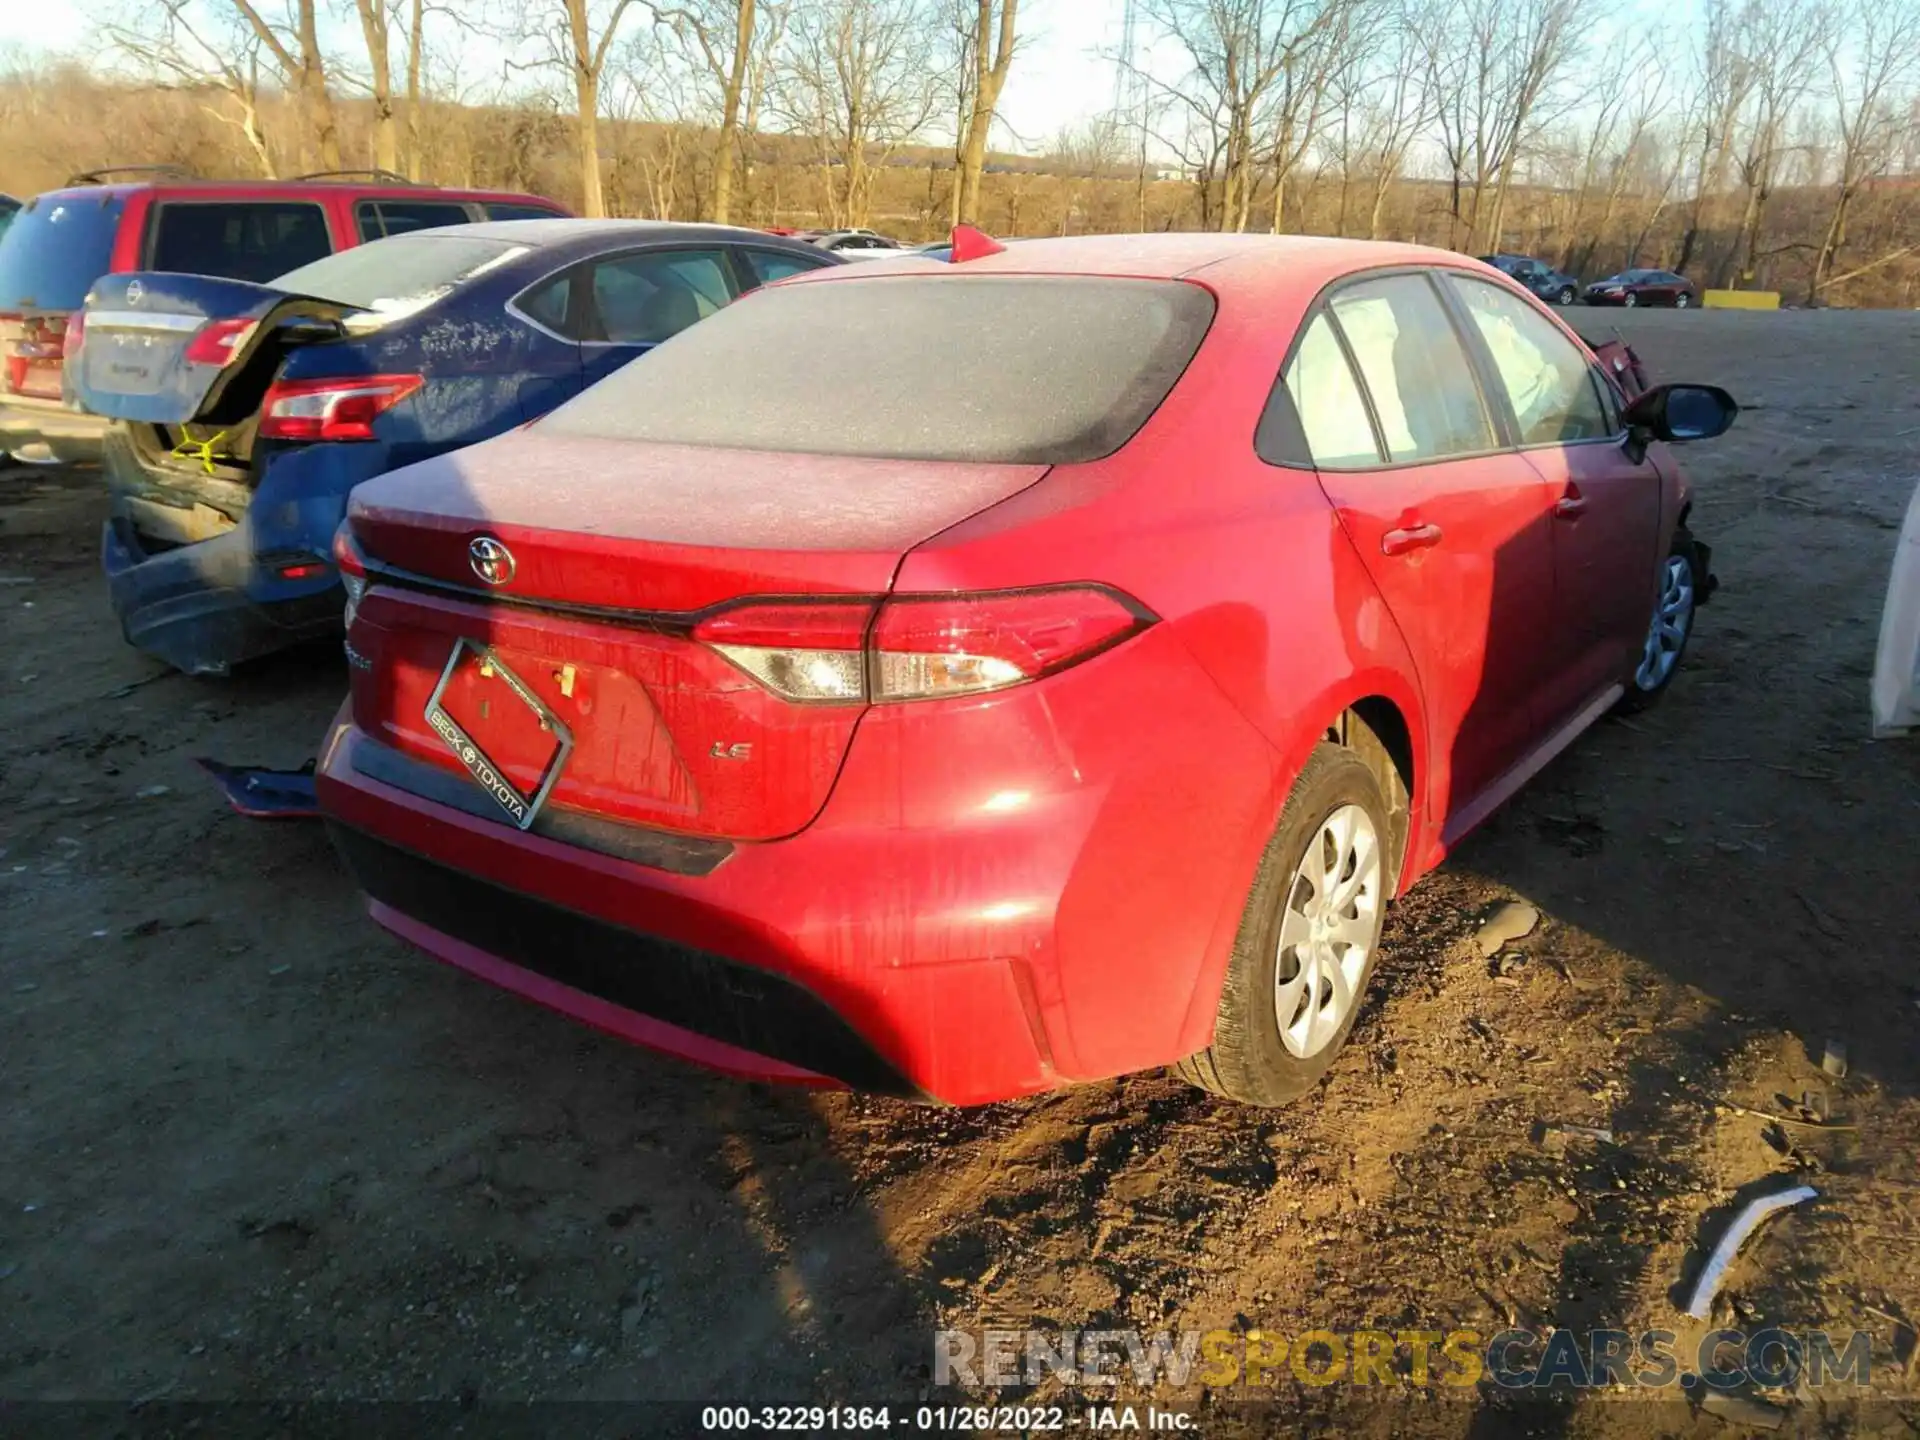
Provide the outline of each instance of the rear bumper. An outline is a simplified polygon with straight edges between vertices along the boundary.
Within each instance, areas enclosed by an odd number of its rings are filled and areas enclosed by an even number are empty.
[[[1169,1063],[1208,1043],[1219,979],[1281,786],[1272,749],[1198,672],[1173,636],[1156,631],[1074,670],[973,705],[879,707],[867,713],[821,816],[786,840],[734,844],[710,866],[651,864],[433,799],[383,759],[396,753],[358,728],[344,707],[322,749],[315,790],[380,923],[439,958],[596,1026],[660,1050],[758,1080],[841,1084],[971,1105]],[[1141,683],[1163,699],[1151,728],[1126,721]]]
[[[264,600],[253,598],[262,578],[246,529],[156,554],[147,554],[126,515],[113,515],[102,526],[101,561],[113,607],[128,643],[189,674],[223,675],[235,665],[305,642],[341,634],[345,597],[336,572],[298,582],[295,594]]]
[[[0,450],[25,460],[91,464],[100,462],[108,421],[86,412],[71,409],[58,400],[8,395],[0,399]]]

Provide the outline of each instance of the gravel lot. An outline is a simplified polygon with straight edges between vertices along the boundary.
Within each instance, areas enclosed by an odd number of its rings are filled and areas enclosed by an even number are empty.
[[[0,1008],[0,1398],[19,1400],[153,1401],[339,1399],[916,1400],[925,1394],[935,1326],[1242,1328],[1670,1326],[1687,1255],[1744,1186],[1812,1166],[1820,1200],[1773,1223],[1731,1274],[1734,1324],[1872,1331],[1876,1399],[1802,1395],[1793,1424],[1827,1433],[1920,1433],[1912,1333],[1887,1317],[1920,1314],[1920,742],[1868,743],[1866,688],[1890,552],[1920,465],[1920,316],[1900,313],[1584,313],[1589,334],[1619,324],[1659,377],[1723,382],[1749,407],[1731,436],[1686,455],[1722,584],[1672,694],[1648,715],[1601,723],[1396,910],[1370,1007],[1324,1089],[1287,1112],[1237,1111],[1155,1074],[965,1113],[740,1086],[622,1046],[459,976],[376,931],[316,825],[250,822],[228,813],[191,758],[294,765],[307,757],[346,684],[338,653],[288,655],[225,683],[161,673],[119,641],[94,564],[102,485],[87,471],[0,469]],[[1723,1432],[1713,1417],[1598,1398],[1515,1410],[1503,1395],[1401,1399],[1335,1386],[1281,1391],[1290,1423],[1311,1412],[1349,1433],[1644,1435]],[[1478,917],[1509,895],[1537,903],[1544,922],[1497,964],[1469,944]],[[1765,1119],[1816,1090],[1849,1130],[1786,1126],[1791,1155],[1769,1144]],[[1616,1144],[1542,1148],[1535,1121],[1611,1126]],[[1212,1399],[1207,1434],[1273,1425]],[[1847,1044],[1847,1079],[1821,1077],[1826,1041]]]

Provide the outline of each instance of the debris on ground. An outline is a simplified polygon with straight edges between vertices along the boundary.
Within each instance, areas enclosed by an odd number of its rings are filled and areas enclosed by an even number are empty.
[[[1476,935],[1476,942],[1483,958],[1491,958],[1512,941],[1525,937],[1535,929],[1540,919],[1539,911],[1532,904],[1522,901],[1506,901],[1496,907],[1481,924]]]
[[[1736,1215],[1702,1267],[1685,1312],[1689,1317],[1702,1320],[1711,1318],[1713,1301],[1726,1272],[1746,1241],[1765,1219],[1777,1212],[1815,1198],[1818,1192],[1809,1186],[1798,1185],[1790,1188],[1761,1195],[1749,1201]]]
[[[310,760],[297,770],[285,770],[229,764],[202,756],[195,762],[215,780],[236,812],[250,818],[298,819],[317,818],[320,813],[314,783],[315,760]]]
[[[1565,1149],[1569,1142],[1579,1140],[1611,1145],[1616,1141],[1611,1128],[1537,1121],[1532,1128],[1531,1139],[1537,1147],[1556,1153]]]
[[[1834,1079],[1844,1078],[1848,1072],[1848,1058],[1846,1045],[1840,1041],[1830,1039],[1826,1042],[1822,1060],[1822,1069],[1825,1074]]]

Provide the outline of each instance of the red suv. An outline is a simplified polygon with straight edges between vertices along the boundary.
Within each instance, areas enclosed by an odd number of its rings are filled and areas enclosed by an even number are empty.
[[[107,422],[68,405],[62,395],[62,361],[70,337],[69,324],[94,282],[104,274],[140,270],[176,271],[260,282],[367,240],[442,225],[566,215],[563,207],[524,193],[438,189],[379,172],[343,172],[270,182],[204,181],[171,170],[131,167],[74,175],[67,187],[37,196],[20,209],[0,241],[0,450],[31,459],[96,462]],[[143,178],[107,184],[115,175]]]

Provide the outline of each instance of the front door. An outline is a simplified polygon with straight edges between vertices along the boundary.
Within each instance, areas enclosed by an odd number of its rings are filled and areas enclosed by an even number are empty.
[[[1411,650],[1426,713],[1431,754],[1427,801],[1451,838],[1473,823],[1500,792],[1499,781],[1533,746],[1541,730],[1533,701],[1543,676],[1554,601],[1547,483],[1522,457],[1504,447],[1462,342],[1428,274],[1400,272],[1340,287],[1303,336],[1286,375],[1323,488]]]
[[[1662,481],[1650,459],[1630,459],[1611,393],[1588,357],[1551,319],[1503,287],[1460,274],[1449,279],[1492,363],[1523,455],[1549,488],[1554,581],[1553,666],[1543,681],[1540,704],[1549,729],[1572,716],[1632,674],[1650,621],[1657,578]]]

